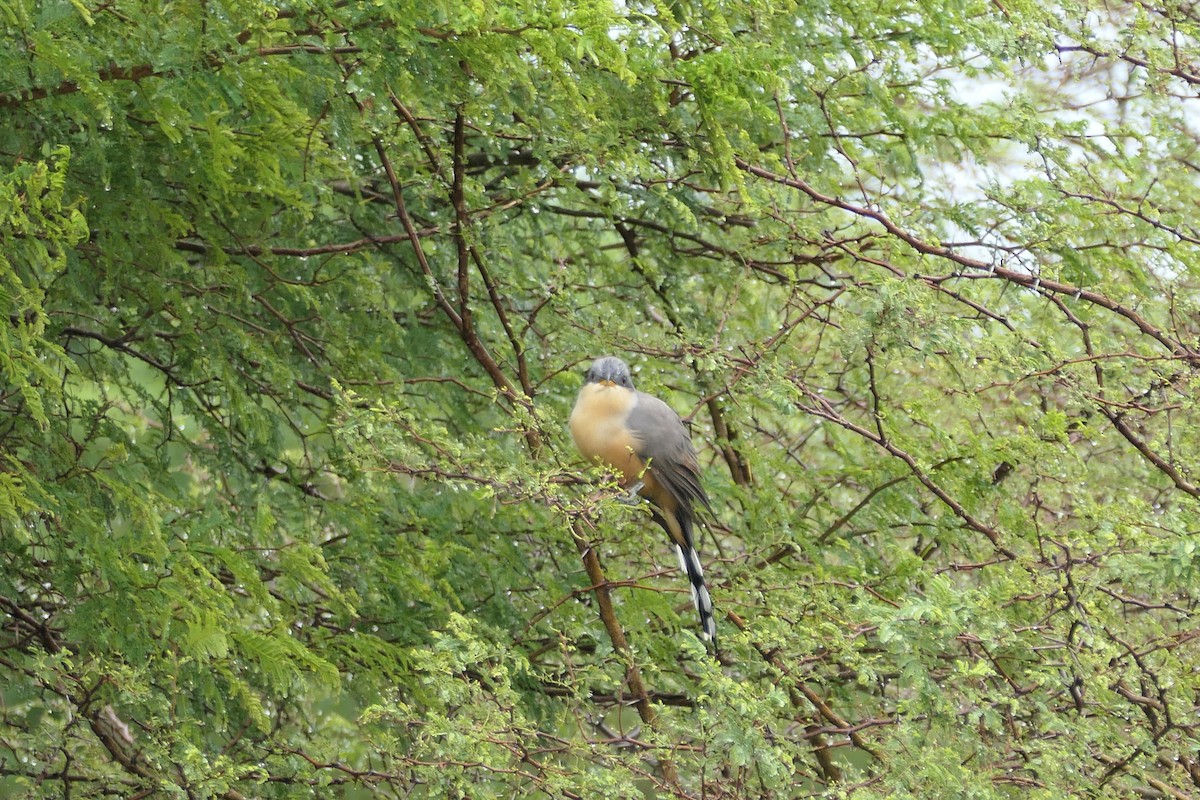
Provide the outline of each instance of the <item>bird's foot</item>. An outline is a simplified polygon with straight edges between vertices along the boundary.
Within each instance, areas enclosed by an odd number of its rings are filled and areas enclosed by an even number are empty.
[[[632,506],[640,504],[643,498],[638,493],[644,486],[644,481],[639,481],[630,487],[626,493],[620,495],[616,498],[619,503]]]

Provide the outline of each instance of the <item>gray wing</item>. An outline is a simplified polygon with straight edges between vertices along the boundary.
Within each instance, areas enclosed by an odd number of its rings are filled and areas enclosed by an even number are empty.
[[[649,462],[649,468],[657,480],[677,502],[689,509],[698,501],[711,511],[711,507],[700,481],[700,470],[696,452],[691,442],[689,432],[677,413],[663,401],[639,391],[636,404],[630,412],[626,424],[638,440],[637,455],[645,462]]]

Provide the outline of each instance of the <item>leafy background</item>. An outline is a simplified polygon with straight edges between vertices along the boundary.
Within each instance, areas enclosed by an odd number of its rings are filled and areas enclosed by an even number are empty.
[[[0,461],[0,795],[16,797],[1142,797],[1197,797],[1197,497],[1197,174],[1200,169],[1198,14],[1190,4],[975,2],[471,2],[186,2],[0,1]],[[641,388],[665,398],[690,421],[716,511],[702,544],[719,616],[719,658],[706,655],[668,545],[645,511],[616,504],[610,477],[579,462],[563,428],[586,363],[608,352],[628,358]]]

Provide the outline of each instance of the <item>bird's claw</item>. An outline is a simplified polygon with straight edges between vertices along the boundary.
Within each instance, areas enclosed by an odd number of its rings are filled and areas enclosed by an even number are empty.
[[[620,495],[616,498],[619,503],[632,506],[640,504],[643,498],[637,493],[644,487],[644,481],[639,481],[630,487],[626,493]]]

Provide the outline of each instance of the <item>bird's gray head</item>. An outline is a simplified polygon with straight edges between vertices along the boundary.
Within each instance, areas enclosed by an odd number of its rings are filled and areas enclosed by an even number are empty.
[[[616,357],[606,356],[595,360],[586,374],[586,383],[603,382],[633,390],[633,383],[629,368],[624,361]]]

